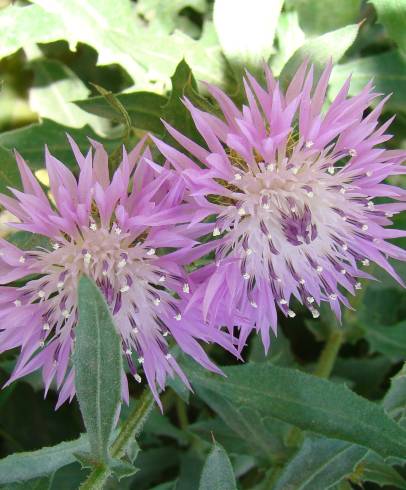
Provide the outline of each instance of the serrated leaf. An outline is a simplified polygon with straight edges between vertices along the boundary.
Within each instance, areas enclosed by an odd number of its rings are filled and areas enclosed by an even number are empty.
[[[358,462],[363,459],[369,450],[340,440],[310,437],[306,437],[303,444],[294,456],[284,468],[280,477],[275,485],[274,490],[303,490],[326,489],[333,485],[338,483],[344,478],[352,473]]]
[[[70,134],[82,151],[87,152],[90,146],[89,137],[103,143],[108,151],[113,150],[119,144],[119,140],[109,140],[99,137],[88,125],[80,129],[66,127],[48,119],[44,119],[41,123],[37,123],[21,128],[5,132],[0,134],[0,146],[6,151],[5,155],[0,148],[0,158],[8,158],[11,166],[11,152],[15,147],[19,151],[28,163],[31,169],[36,170],[44,167],[44,151],[45,145],[48,145],[51,152],[69,166],[77,167],[70,145],[66,137],[66,133]],[[15,171],[5,176],[7,185],[15,186],[19,187],[19,177],[17,165],[13,158]],[[3,176],[0,172],[0,182],[3,182]],[[3,169],[3,162],[0,168]]]
[[[157,33],[152,30],[140,29],[131,0],[59,0],[33,0],[34,5],[26,7],[16,7],[3,11],[0,18],[0,55],[7,56],[26,44],[51,42],[61,39],[67,40],[71,49],[75,49],[78,42],[88,44],[98,50],[98,64],[105,65],[118,63],[122,65],[135,82],[138,88],[156,87],[157,91],[163,92],[168,84],[169,76],[182,58],[186,57],[201,78],[213,82],[221,83],[223,79],[223,63],[220,46],[217,41],[208,30],[208,22],[201,38],[197,41],[177,31],[170,35]]]
[[[326,33],[320,36],[308,39],[303,45],[296,50],[283,69],[280,75],[280,80],[286,86],[300,65],[305,59],[309,59],[310,63],[314,64],[316,74],[320,73],[327,62],[331,59],[336,63],[341,59],[347,50],[353,43],[357,37],[359,26],[354,24]]]
[[[87,430],[92,456],[102,462],[107,462],[109,458],[108,451],[109,441],[114,427],[116,415],[121,402],[121,384],[122,360],[120,339],[117,333],[108,307],[99,289],[88,277],[84,276],[79,280],[78,299],[79,320],[75,330],[76,336],[74,359],[76,392],[85,425]]]
[[[110,465],[112,473],[114,474],[119,481],[123,478],[125,478],[134,475],[139,469],[137,468],[131,463],[120,460],[112,460],[111,462],[110,460]]]
[[[300,0],[297,4],[300,24],[303,30],[310,36],[318,35],[341,28],[349,24],[359,21],[360,14],[361,0],[341,0],[338,2],[335,0]]]
[[[282,8],[283,0],[275,0],[271,2],[267,0],[252,0],[248,2],[244,0],[215,0],[213,16],[216,29],[223,51],[230,61],[239,65],[254,67],[260,65],[263,60],[267,61],[273,50],[273,44],[278,18]]]
[[[398,111],[401,110],[406,111],[406,60],[397,50],[393,50],[380,54],[359,58],[349,62],[335,66],[332,74],[331,83],[331,90],[333,95],[338,92],[347,77],[351,74],[351,85],[349,91],[349,95],[355,95],[372,79],[377,92],[387,94],[393,93],[386,104],[386,109]]]
[[[369,4],[372,3],[377,11],[378,17],[378,22],[382,23],[390,36],[398,45],[401,50],[406,53],[406,31],[405,27],[406,23],[406,3],[402,0],[370,0]]]
[[[220,445],[216,443],[213,447],[205,462],[199,484],[199,490],[236,490],[237,488],[234,474],[232,466],[226,451]]]
[[[406,480],[393,468],[388,464],[379,456],[370,452],[361,464],[362,470],[362,480],[376,483],[381,486],[388,485],[396,487],[394,488],[405,490],[406,488]]]
[[[163,96],[150,92],[145,92],[140,91],[126,94],[117,94],[113,96],[122,104],[130,117],[132,127],[154,132],[158,134],[163,133],[163,127],[160,118],[162,115],[162,108],[167,102],[167,98]],[[84,110],[88,112],[113,121],[122,121],[122,115],[114,108],[110,105],[104,97],[100,96],[96,96],[83,100],[78,100],[74,103]]]
[[[351,442],[372,449],[384,457],[393,456],[403,457],[406,453],[406,432],[387,416],[382,408],[350,391],[347,387],[289,368],[280,367],[273,364],[263,363],[224,368],[227,379],[217,377],[189,365],[187,370],[193,384],[199,394],[203,390],[239,409],[256,409],[259,415],[273,417],[301,428],[324,436]]]
[[[73,453],[87,449],[89,444],[87,435],[82,435],[79,439],[67,442],[63,442],[55,446],[43,448],[36,451],[16,453],[0,460],[0,484],[10,483],[17,481],[24,481],[52,473],[58,469],[75,461]]]

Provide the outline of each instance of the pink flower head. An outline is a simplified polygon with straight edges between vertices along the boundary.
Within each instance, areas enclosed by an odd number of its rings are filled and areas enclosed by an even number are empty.
[[[85,273],[96,282],[109,305],[122,341],[122,348],[130,371],[137,381],[141,381],[140,369],[141,365],[154,396],[158,399],[158,389],[164,389],[167,375],[177,374],[188,387],[188,380],[168,350],[168,335],[172,336],[179,347],[207,369],[218,371],[197,341],[216,342],[233,352],[232,339],[228,334],[203,323],[197,309],[191,308],[183,315],[185,299],[194,292],[194,285],[188,281],[183,270],[167,256],[155,253],[160,247],[184,248],[197,244],[192,235],[195,231],[185,225],[191,206],[182,203],[184,184],[163,167],[159,175],[150,168],[145,157],[151,157],[147,149],[140,159],[143,140],[128,154],[123,149],[123,160],[110,180],[107,154],[100,144],[93,142],[94,150],[83,156],[74,142],[70,140],[79,168],[78,180],[69,169],[46,150],[46,167],[49,175],[51,198],[47,197],[21,156],[17,154],[17,161],[25,192],[10,189],[16,198],[0,195],[0,203],[19,219],[14,228],[49,237],[51,244],[50,249],[21,250],[4,239],[0,240],[0,352],[21,346],[21,352],[9,382],[41,368],[46,391],[54,379],[60,391],[58,406],[75,394],[71,355],[75,339],[75,327],[78,321],[77,290],[79,277]],[[127,382],[123,372],[123,399],[128,400]],[[11,284],[26,279],[24,286]]]
[[[194,197],[198,207],[195,222],[215,214],[212,230],[213,242],[191,250],[186,260],[205,254],[211,249],[215,249],[215,262],[194,274],[206,279],[193,295],[189,304],[202,303],[206,318],[214,316],[220,305],[231,313],[237,310],[251,322],[241,328],[240,349],[253,327],[260,331],[266,350],[269,346],[269,324],[276,333],[278,309],[283,316],[294,318],[292,298],[296,298],[317,319],[321,302],[328,302],[336,315],[340,318],[340,302],[349,307],[344,291],[354,294],[362,286],[358,278],[372,278],[364,269],[373,261],[402,282],[386,258],[406,259],[406,252],[386,240],[406,235],[404,231],[386,228],[392,224],[391,217],[406,208],[404,190],[383,182],[388,176],[406,173],[401,164],[406,152],[386,150],[379,146],[391,137],[386,132],[391,120],[380,126],[378,120],[385,100],[380,101],[376,108],[367,113],[371,101],[378,96],[370,83],[356,96],[348,99],[349,79],[330,105],[324,109],[331,65],[327,66],[317,83],[313,79],[313,70],[303,63],[284,93],[269,70],[265,68],[266,88],[248,73],[244,82],[247,103],[240,109],[217,87],[208,85],[208,89],[222,111],[222,118],[203,111],[184,101],[206,146],[201,147],[167,124],[168,133],[189,152],[183,153],[158,140],[156,144],[186,184],[188,194]]]

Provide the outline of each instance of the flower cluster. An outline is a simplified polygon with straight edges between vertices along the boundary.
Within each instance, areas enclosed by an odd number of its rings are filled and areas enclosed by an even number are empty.
[[[401,281],[387,258],[406,260],[406,252],[386,240],[406,234],[389,227],[393,215],[405,209],[406,191],[384,182],[388,176],[405,173],[404,152],[386,150],[378,146],[391,137],[385,133],[391,121],[379,126],[378,119],[385,100],[367,114],[371,102],[378,96],[369,83],[356,97],[348,98],[349,80],[324,111],[331,66],[327,66],[317,83],[313,83],[313,70],[303,64],[284,93],[266,68],[266,88],[248,73],[244,81],[247,103],[240,110],[225,93],[213,86],[206,86],[222,112],[222,118],[203,111],[184,101],[205,144],[204,148],[165,123],[168,132],[185,151],[179,150],[158,139],[152,138],[167,163],[157,165],[143,139],[129,154],[123,149],[123,160],[110,178],[108,155],[102,146],[92,140],[92,149],[84,156],[73,141],[69,140],[78,165],[78,177],[46,150],[45,160],[50,182],[50,193],[46,194],[20,155],[16,155],[24,192],[12,189],[13,197],[0,194],[0,203],[16,217],[14,228],[49,238],[50,247],[25,251],[2,239],[0,243],[0,353],[18,346],[22,350],[9,382],[41,368],[46,391],[54,380],[60,391],[58,405],[74,396],[74,373],[71,360],[78,318],[77,289],[81,274],[90,276],[101,290],[112,313],[130,373],[141,382],[141,368],[157,401],[168,377],[177,374],[188,387],[188,380],[168,350],[170,337],[186,353],[209,370],[218,371],[198,341],[216,343],[238,356],[253,328],[260,332],[266,350],[270,343],[270,326],[276,334],[278,313],[294,319],[293,297],[307,308],[314,318],[318,318],[320,302],[327,302],[340,318],[340,304],[349,305],[345,292],[353,294],[361,287],[360,278],[372,278],[365,269],[373,261]],[[205,256],[214,258],[187,275],[184,267]],[[123,372],[123,399],[128,399],[127,379]],[[233,337],[237,325],[238,339]]]

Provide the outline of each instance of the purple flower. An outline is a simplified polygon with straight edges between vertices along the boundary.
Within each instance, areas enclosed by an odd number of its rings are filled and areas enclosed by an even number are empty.
[[[21,352],[9,383],[40,368],[47,392],[53,379],[60,390],[58,407],[75,393],[71,355],[75,340],[75,327],[78,321],[77,288],[80,275],[87,274],[95,281],[104,295],[114,317],[130,372],[139,383],[141,365],[151,389],[158,402],[158,390],[164,389],[167,375],[177,374],[188,387],[188,380],[168,350],[168,340],[171,335],[182,350],[208,369],[219,372],[197,341],[215,342],[234,352],[231,336],[203,322],[198,308],[190,308],[183,314],[186,298],[194,293],[194,284],[188,281],[183,270],[167,255],[156,254],[160,247],[189,248],[196,244],[193,234],[205,232],[205,227],[195,230],[184,225],[194,207],[182,202],[185,185],[164,167],[158,175],[147,163],[148,149],[140,158],[143,140],[128,155],[123,149],[123,160],[110,180],[108,166],[108,155],[100,144],[93,142],[94,150],[83,156],[75,143],[69,140],[80,168],[78,179],[59,161],[46,150],[46,166],[50,181],[50,199],[45,193],[20,155],[16,155],[25,192],[10,189],[16,198],[0,195],[0,203],[19,219],[14,228],[49,237],[51,244],[50,249],[21,250],[4,239],[0,240],[0,353],[20,346]],[[123,372],[123,399],[128,400],[127,380]],[[12,285],[27,278],[24,285]]]
[[[292,298],[296,298],[317,319],[321,302],[328,302],[336,315],[340,318],[340,303],[349,306],[344,290],[353,294],[362,287],[359,278],[372,278],[365,270],[373,261],[402,282],[388,261],[388,257],[405,260],[406,252],[386,240],[404,236],[406,232],[388,228],[393,215],[405,209],[406,191],[383,182],[388,176],[406,173],[401,165],[406,152],[386,150],[379,146],[391,137],[386,132],[391,120],[379,126],[378,119],[385,101],[381,100],[373,110],[366,112],[377,95],[370,82],[356,97],[348,98],[349,78],[332,102],[327,106],[326,93],[332,66],[327,66],[317,83],[313,82],[313,69],[303,64],[293,78],[287,90],[283,92],[269,70],[265,68],[266,84],[265,89],[248,73],[244,83],[247,103],[240,110],[218,87],[207,85],[208,90],[222,110],[222,118],[203,111],[184,101],[207,147],[201,147],[167,124],[170,135],[189,152],[183,153],[158,140],[156,144],[184,181],[197,206],[195,221],[215,215],[211,234],[217,239],[193,249],[183,257],[185,261],[195,259],[211,250],[215,250],[215,264],[207,265],[193,275],[205,280],[194,293],[189,304],[202,303],[205,318],[213,318],[220,306],[229,312],[229,321],[233,322],[233,312],[238,311],[250,321],[241,327],[240,349],[253,328],[260,331],[265,348],[269,347],[269,324],[276,334],[277,313],[293,318]]]

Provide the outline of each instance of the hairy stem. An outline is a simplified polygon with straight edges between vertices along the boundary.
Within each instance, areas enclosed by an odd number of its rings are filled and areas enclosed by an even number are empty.
[[[110,450],[110,454],[113,459],[119,459],[123,457],[129,445],[134,438],[140,431],[154,405],[154,400],[149,389],[146,389],[138,401],[134,409],[123,424],[117,437],[113,443]],[[91,472],[85,482],[80,486],[80,490],[99,490],[103,489],[104,485],[112,473],[109,467],[104,465],[95,467]]]

